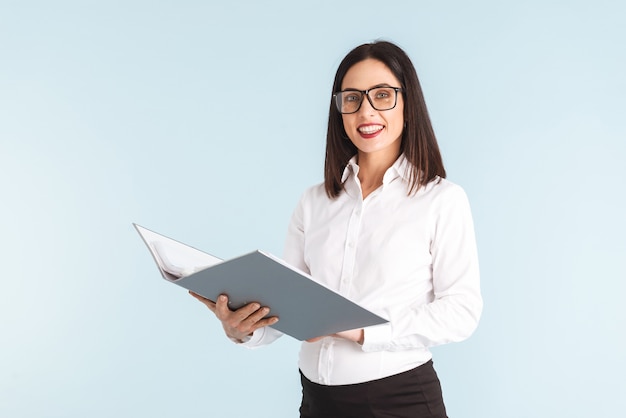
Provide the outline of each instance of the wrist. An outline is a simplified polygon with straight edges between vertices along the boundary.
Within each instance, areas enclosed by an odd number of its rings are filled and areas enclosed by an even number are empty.
[[[241,337],[241,338],[233,336],[227,335],[228,338],[232,341],[237,344],[243,344],[247,342],[251,339],[252,334],[247,335]]]

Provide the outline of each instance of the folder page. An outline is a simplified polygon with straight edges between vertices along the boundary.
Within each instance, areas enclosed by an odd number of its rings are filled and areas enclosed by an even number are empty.
[[[195,272],[222,262],[221,259],[201,251],[182,243],[135,224],[133,224],[139,234],[148,248],[164,278],[170,281],[175,281],[182,277],[187,276]]]

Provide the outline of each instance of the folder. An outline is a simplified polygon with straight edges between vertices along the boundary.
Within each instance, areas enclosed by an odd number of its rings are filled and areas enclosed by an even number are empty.
[[[196,293],[214,302],[221,293],[229,296],[229,307],[234,310],[252,302],[257,302],[270,308],[269,316],[279,316],[279,321],[271,327],[300,340],[333,334],[337,332],[382,324],[388,321],[353,302],[317,281],[308,274],[290,265],[269,253],[258,250],[229,260],[223,260],[143,227],[133,224],[149,250],[164,279]]]

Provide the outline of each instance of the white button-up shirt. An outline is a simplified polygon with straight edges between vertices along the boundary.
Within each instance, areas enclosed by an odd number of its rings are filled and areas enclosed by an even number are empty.
[[[365,328],[363,345],[340,338],[328,337],[314,343],[303,342],[299,359],[299,366],[304,375],[313,382],[328,385],[352,384],[377,379],[406,371],[425,363],[432,357],[428,347],[465,339],[475,330],[482,310],[477,253],[472,218],[466,194],[460,187],[444,179],[436,179],[412,195],[408,195],[408,161],[402,156],[385,173],[382,186],[363,199],[358,174],[359,168],[354,157],[349,163],[343,177],[345,189],[335,200],[328,197],[322,184],[309,188],[303,195],[293,215],[289,226],[284,255],[284,260],[346,297],[390,321],[386,324]],[[245,345],[251,347],[267,344],[280,335],[276,330],[267,328],[256,331]]]

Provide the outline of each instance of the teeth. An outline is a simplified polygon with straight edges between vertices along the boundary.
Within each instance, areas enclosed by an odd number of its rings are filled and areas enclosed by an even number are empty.
[[[374,133],[383,129],[383,127],[379,125],[372,125],[368,126],[365,126],[358,129],[361,132],[366,134],[370,134]]]

